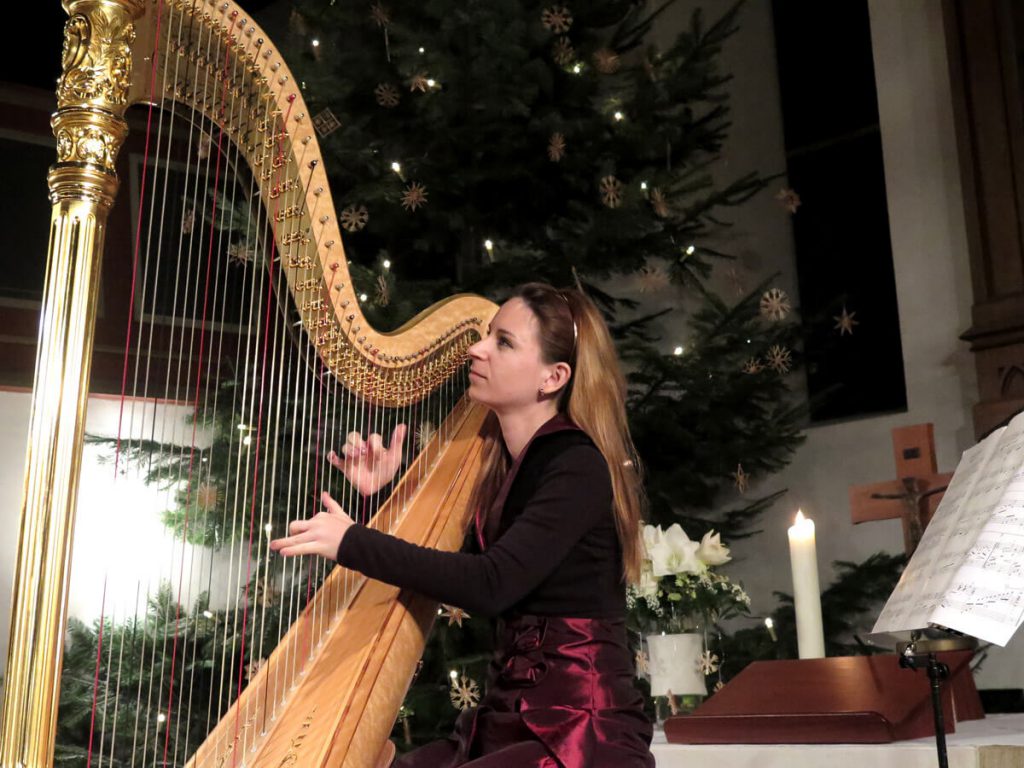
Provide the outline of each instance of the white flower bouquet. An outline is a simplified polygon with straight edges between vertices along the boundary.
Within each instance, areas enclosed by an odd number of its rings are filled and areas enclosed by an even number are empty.
[[[742,587],[712,569],[731,560],[728,548],[721,543],[719,534],[709,530],[699,542],[692,541],[678,523],[664,530],[659,526],[645,525],[643,531],[644,559],[639,583],[627,587],[627,607],[632,627],[642,632],[689,632],[697,625],[713,624],[722,619],[749,613],[750,599]]]

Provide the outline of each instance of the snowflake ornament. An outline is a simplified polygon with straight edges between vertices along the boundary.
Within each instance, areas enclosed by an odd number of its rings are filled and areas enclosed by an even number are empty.
[[[799,196],[792,188],[783,188],[776,194],[775,198],[780,201],[783,207],[792,214],[796,213],[798,208],[802,204]]]
[[[853,326],[859,324],[859,321],[855,320],[856,311],[852,312],[848,312],[844,304],[841,316],[832,316],[836,323],[834,329],[839,331],[841,336],[847,334],[853,335]]]
[[[566,33],[572,25],[573,19],[570,10],[563,6],[553,6],[544,10],[541,15],[541,21],[544,27],[555,34],[561,35]]]
[[[596,69],[603,74],[612,74],[618,71],[621,65],[621,61],[619,55],[613,50],[609,48],[601,48],[594,52],[592,58]]]
[[[363,229],[368,222],[368,209],[363,205],[350,205],[343,210],[340,217],[341,224],[344,229],[350,233],[354,233]]]
[[[252,261],[255,255],[254,251],[243,242],[229,244],[227,254],[231,262],[242,265],[246,264]]]
[[[775,321],[781,321],[786,317],[791,309],[788,295],[782,289],[776,288],[771,288],[762,295],[760,302],[760,312],[763,317]]]
[[[622,203],[622,194],[623,186],[621,182],[611,175],[602,178],[599,183],[601,198],[604,205],[610,208],[616,208]]]
[[[219,500],[219,490],[215,484],[209,483],[201,483],[196,492],[196,501],[199,508],[205,511],[210,511],[216,508]]]
[[[197,155],[198,159],[205,159],[209,157],[212,145],[212,137],[203,131],[199,140],[197,148]]]
[[[423,451],[433,437],[436,432],[436,428],[431,421],[425,421],[421,423],[416,432],[416,440],[419,450]]]
[[[661,266],[645,267],[640,270],[638,278],[639,290],[642,293],[662,291],[670,285],[670,276]]]
[[[408,210],[415,212],[417,208],[426,205],[428,197],[425,187],[417,182],[414,181],[406,188],[402,197],[402,206]]]
[[[648,655],[641,649],[636,652],[635,657],[635,667],[637,672],[637,676],[645,676],[650,674],[650,664]]]
[[[377,1],[371,6],[370,13],[370,19],[376,23],[380,27],[387,27],[390,23],[390,11]]]
[[[374,91],[376,101],[381,106],[387,108],[393,108],[397,106],[400,100],[400,95],[397,89],[392,85],[388,83],[382,83],[377,85]]]
[[[746,492],[748,488],[749,477],[745,472],[741,464],[737,464],[737,469],[733,474],[735,485],[738,491],[742,494]]]
[[[697,667],[700,672],[705,675],[709,675],[715,672],[719,669],[719,657],[709,650],[705,650],[697,662]]]
[[[649,200],[655,214],[661,218],[667,218],[670,213],[670,209],[663,193],[658,188],[654,188],[651,192]]]
[[[565,156],[566,144],[565,138],[561,132],[556,132],[551,135],[548,146],[548,157],[553,162],[558,162]]]
[[[376,282],[376,295],[375,299],[378,306],[387,307],[390,302],[390,287],[387,280],[384,275],[378,275]]]
[[[744,373],[753,375],[759,373],[763,370],[764,366],[757,358],[749,358],[742,368]]]
[[[791,352],[786,348],[780,345],[774,345],[768,350],[767,361],[768,366],[780,374],[788,373],[791,367],[792,361]]]
[[[575,52],[568,38],[563,36],[557,39],[552,48],[552,55],[557,64],[561,66],[567,66],[574,59]]]
[[[267,660],[265,659],[251,661],[246,667],[246,677],[247,681],[251,681],[265,664]]]
[[[464,710],[476,706],[480,700],[480,692],[478,684],[474,680],[463,675],[457,679],[452,679],[450,691],[450,699],[454,707],[460,710]]]
[[[448,618],[448,627],[457,624],[461,629],[463,620],[471,618],[470,614],[462,609],[457,607],[442,603],[442,609],[439,615],[443,618]]]

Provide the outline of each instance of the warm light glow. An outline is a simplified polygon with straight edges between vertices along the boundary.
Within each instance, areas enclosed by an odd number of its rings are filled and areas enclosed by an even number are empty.
[[[617,111],[614,113],[614,117],[616,121],[621,121],[624,119],[624,115],[621,111]]]
[[[242,439],[242,444],[246,446],[250,445],[251,443],[251,436],[247,435]]]
[[[691,245],[687,247],[686,251],[685,251],[687,255],[691,255],[696,252],[695,251],[695,246]]]
[[[383,262],[383,268],[386,269],[390,269],[391,265],[391,264],[390,260],[385,259]]]
[[[158,713],[157,718],[158,723],[162,723],[166,721],[166,716],[165,714],[161,712],[162,713]]]
[[[791,537],[799,539],[813,540],[815,535],[815,527],[813,521],[803,515],[802,510],[799,509],[794,519],[794,524],[789,530]]]
[[[361,302],[365,302],[368,298],[367,294],[363,293],[364,294],[360,294],[359,299]]]
[[[493,241],[489,239],[488,239],[484,241],[484,246],[487,251],[492,251],[494,246]]]
[[[391,167],[392,171],[396,173],[400,173],[401,171],[401,166],[399,162],[396,161],[392,162]]]
[[[572,71],[576,74],[580,74],[582,70],[582,66],[580,63],[576,63],[573,67]]]
[[[451,670],[450,675],[450,676],[453,680],[457,679],[458,675],[456,670]]]
[[[239,423],[238,425],[238,429],[243,431],[247,429],[247,425],[243,423]]]
[[[424,54],[425,52],[425,48],[423,47],[419,47],[418,51],[420,54]]]
[[[319,46],[320,44],[319,40],[315,38],[311,41],[313,47],[315,48]]]
[[[684,347],[682,346],[676,346],[674,349],[674,353],[677,357],[678,356],[682,355],[684,351]]]
[[[771,629],[774,627],[774,623],[772,618],[768,617],[764,621],[766,628]]]
[[[433,79],[431,78],[427,80],[427,86],[431,88],[435,87],[436,83],[437,82]]]
[[[214,614],[210,611],[208,610],[204,610],[202,615],[206,618],[211,620],[214,616]]]
[[[647,190],[647,186],[648,186],[646,181],[642,181],[640,185],[641,190]]]

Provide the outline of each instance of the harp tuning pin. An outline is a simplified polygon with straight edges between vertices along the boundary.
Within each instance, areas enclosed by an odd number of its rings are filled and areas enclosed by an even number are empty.
[[[341,292],[340,291],[343,289],[344,285],[345,284],[339,284],[335,286],[335,291]]]
[[[305,113],[299,112],[295,118],[296,122],[300,122],[304,119],[305,115]]]
[[[327,223],[329,220],[329,216],[325,215],[324,215],[320,217],[320,223],[323,224]]]
[[[302,143],[304,145],[308,145],[312,138],[312,136],[307,136],[303,138]]]
[[[295,101],[296,95],[293,93],[288,96],[287,99],[288,102],[291,103]],[[282,83],[285,79],[287,78],[282,78]]]
[[[282,75],[278,80],[279,84],[283,86],[287,80],[288,79],[286,75]],[[290,102],[293,99],[289,99]]]
[[[238,24],[238,28],[244,29],[249,21],[247,19],[243,18]]]
[[[317,196],[321,195],[323,191],[323,187],[317,187],[314,193]]]
[[[319,162],[317,159],[314,159],[309,162],[309,167],[311,170],[316,168]]]
[[[255,31],[255,27],[251,27],[246,31],[247,36],[251,37],[254,35]]]
[[[341,302],[341,307],[343,308],[347,308],[350,302],[351,301],[347,300],[347,299]]]
[[[351,321],[354,320],[355,316],[355,314],[349,314],[346,318],[347,321]]]
[[[268,50],[263,52],[263,56],[265,59],[269,59],[272,55],[272,51],[273,50],[269,49]]]
[[[330,269],[332,272],[336,271],[339,267],[340,266],[338,262],[333,262],[335,263],[330,264]]]
[[[332,247],[336,241],[332,240],[328,240],[325,245],[328,249]]]
[[[237,10],[236,10],[231,13],[230,18],[233,20],[238,17],[239,14]],[[227,7],[227,3],[226,2],[223,6],[225,10]]]
[[[262,38],[258,38],[255,44],[257,48],[261,48],[264,43],[264,39]]]

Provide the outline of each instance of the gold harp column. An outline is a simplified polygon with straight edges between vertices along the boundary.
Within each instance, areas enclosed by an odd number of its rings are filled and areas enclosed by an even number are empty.
[[[128,102],[135,20],[142,15],[145,0],[63,0],[70,17],[65,26],[62,75],[58,83],[57,110],[51,122],[57,142],[58,161],[48,176],[52,209],[48,257],[32,403],[13,600],[6,687],[0,732],[0,768],[49,768],[53,759],[70,562],[105,223],[118,186],[113,163],[128,130],[123,115]]]

